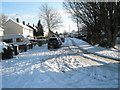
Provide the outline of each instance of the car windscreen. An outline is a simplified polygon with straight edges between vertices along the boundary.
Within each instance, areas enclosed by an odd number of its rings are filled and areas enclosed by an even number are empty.
[[[49,39],[49,42],[58,42],[57,38],[51,38],[53,39]]]

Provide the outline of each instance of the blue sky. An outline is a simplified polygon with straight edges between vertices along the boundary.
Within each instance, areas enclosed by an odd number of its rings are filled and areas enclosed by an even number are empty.
[[[73,23],[69,17],[70,16],[66,13],[65,12],[63,9],[63,7],[62,2],[2,2],[2,12],[7,15],[10,17],[8,18],[17,18],[17,16],[20,20],[20,22],[25,21],[26,23],[30,23],[31,25],[34,24],[36,25],[39,19],[38,14],[40,13],[40,9],[39,9],[42,4],[46,3],[50,6],[56,9],[61,14],[63,22],[64,27],[60,28],[62,29],[58,31],[60,31],[67,30],[68,32],[69,27],[68,29],[69,25],[71,26],[71,30],[74,29],[75,29],[75,24],[73,27]]]

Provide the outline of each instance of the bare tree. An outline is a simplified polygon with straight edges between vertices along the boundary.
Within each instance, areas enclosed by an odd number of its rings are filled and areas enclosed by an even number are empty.
[[[47,4],[43,4],[40,8],[40,12],[39,16],[42,20],[43,18],[43,21],[45,25],[45,27],[46,25],[48,29],[49,31],[50,32],[51,32],[56,29],[60,27],[62,24],[62,20],[60,15],[56,10],[51,7],[50,8]]]
[[[120,16],[120,2],[94,2],[96,1],[92,2],[86,2],[86,0],[84,0],[81,2],[76,2],[76,0],[65,0],[67,1],[63,3],[65,10],[67,10],[73,17],[73,19],[77,18],[79,19],[77,19],[79,23],[84,23],[87,27],[87,41],[92,44],[94,45],[97,44],[101,46],[110,47],[114,47],[116,39],[117,34],[119,30],[118,29],[119,24],[120,25],[119,18],[120,20],[119,14]]]
[[[8,16],[3,13],[1,13],[0,16],[0,26],[4,26],[4,23],[7,21],[8,17]]]

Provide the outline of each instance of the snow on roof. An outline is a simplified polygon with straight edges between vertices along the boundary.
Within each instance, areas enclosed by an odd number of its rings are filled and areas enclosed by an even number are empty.
[[[26,28],[30,30],[33,30],[27,26],[22,24],[23,23],[19,23],[12,19],[9,19],[6,23],[9,21],[11,21],[24,28]]]
[[[4,29],[0,27],[0,31],[4,31]]]

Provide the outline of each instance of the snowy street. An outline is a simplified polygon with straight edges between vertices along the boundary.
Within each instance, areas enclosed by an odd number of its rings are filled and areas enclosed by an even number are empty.
[[[78,46],[78,40],[71,38],[66,38],[65,41],[61,47],[61,48],[53,50],[48,50],[47,48],[47,44],[44,45],[40,47],[36,46],[32,49],[26,52],[21,53],[13,58],[12,59],[4,60],[0,62],[2,65],[2,69],[0,70],[2,73],[2,88],[118,88],[118,66],[119,61],[106,58],[94,55],[95,54],[87,53]]]

